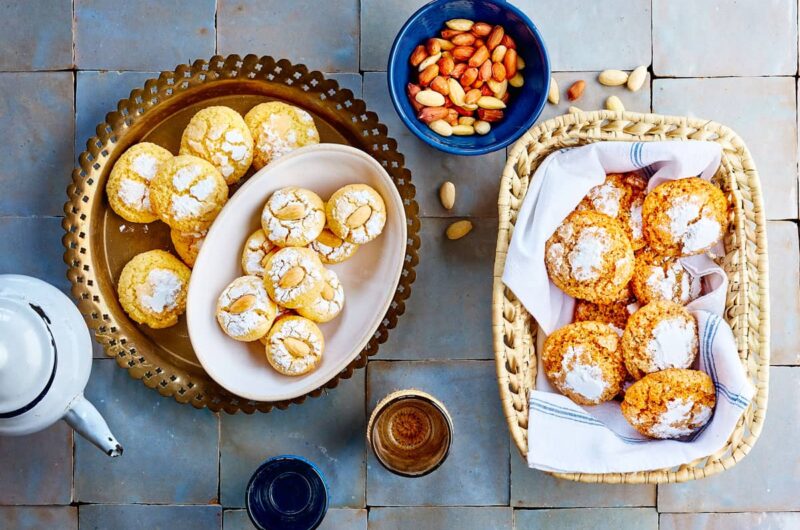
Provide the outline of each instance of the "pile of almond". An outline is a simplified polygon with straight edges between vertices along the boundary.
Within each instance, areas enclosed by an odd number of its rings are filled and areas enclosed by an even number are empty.
[[[407,95],[420,120],[427,124],[435,132],[443,136],[459,135],[486,134],[490,131],[492,123],[502,120],[509,97],[508,86],[521,87],[525,82],[519,71],[524,68],[524,61],[519,57],[514,40],[507,34],[502,26],[462,19],[450,19],[438,37],[431,38],[416,47],[410,56],[410,64],[418,70],[418,81],[407,85]]]

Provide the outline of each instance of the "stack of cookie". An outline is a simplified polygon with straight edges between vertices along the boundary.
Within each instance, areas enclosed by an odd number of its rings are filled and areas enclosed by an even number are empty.
[[[684,306],[701,295],[701,282],[682,265],[680,258],[706,253],[720,241],[727,227],[728,205],[724,194],[710,182],[695,177],[664,182],[646,194],[647,180],[637,173],[607,175],[605,182],[593,188],[547,241],[544,258],[551,282],[576,299],[574,322],[552,333],[545,341],[542,359],[546,375],[557,389],[581,405],[592,405],[622,397],[621,409],[625,418],[639,433],[656,438],[680,438],[695,432],[709,420],[716,401],[713,381],[706,373],[691,369],[698,352],[698,322]]]
[[[386,221],[386,207],[379,193],[367,185],[351,184],[337,190],[325,204],[314,191],[296,187],[287,187],[275,191],[266,202],[261,215],[261,228],[246,238],[240,264],[245,275],[234,280],[222,291],[217,304],[217,320],[223,331],[231,338],[242,341],[262,341],[266,348],[266,357],[272,368],[285,375],[298,376],[312,372],[320,363],[324,348],[324,337],[317,324],[330,321],[341,312],[344,304],[344,288],[336,273],[323,265],[340,263],[351,257],[360,246],[380,236]]]

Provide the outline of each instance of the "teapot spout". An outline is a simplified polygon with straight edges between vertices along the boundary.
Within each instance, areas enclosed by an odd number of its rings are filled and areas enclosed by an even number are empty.
[[[79,394],[71,403],[63,418],[73,429],[108,455],[112,457],[120,456],[123,452],[123,448],[111,432],[105,420],[97,410],[83,395]]]

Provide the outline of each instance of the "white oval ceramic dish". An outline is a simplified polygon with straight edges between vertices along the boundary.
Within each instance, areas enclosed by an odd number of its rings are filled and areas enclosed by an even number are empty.
[[[323,385],[348,365],[363,349],[386,313],[396,290],[402,269],[407,241],[406,219],[401,198],[390,177],[377,161],[358,149],[339,144],[321,144],[303,148],[285,156],[256,173],[231,198],[213,224],[198,256],[191,278],[188,295],[187,320],[190,338],[197,357],[210,376],[223,387],[234,394],[256,401],[281,401],[301,396]],[[247,236],[260,226],[260,214],[267,199],[277,189],[291,185],[310,189],[326,200],[338,188],[351,183],[369,184],[382,195],[387,208],[387,221],[383,232],[376,240],[361,246],[352,258],[340,264],[328,266],[337,273],[345,288],[345,305],[339,316],[331,322],[319,325],[325,336],[325,348],[322,361],[316,370],[304,376],[292,377],[281,375],[270,367],[265,356],[264,347],[260,342],[246,343],[235,341],[224,334],[216,322],[215,309],[218,295],[229,282],[243,274],[240,264],[241,252]]]

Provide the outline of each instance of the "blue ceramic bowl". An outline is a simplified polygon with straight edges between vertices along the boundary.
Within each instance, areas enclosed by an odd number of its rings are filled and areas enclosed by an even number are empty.
[[[518,8],[504,0],[434,0],[414,13],[401,29],[396,37],[390,53],[388,65],[388,88],[395,109],[406,126],[424,142],[442,151],[460,155],[480,155],[501,149],[515,141],[535,123],[545,105],[550,79],[550,65],[545,45],[538,31],[530,19]],[[455,18],[462,18],[502,25],[516,43],[518,52],[527,65],[521,72],[525,81],[522,88],[509,87],[510,99],[503,121],[492,123],[492,129],[487,135],[457,136],[444,137],[435,133],[424,123],[417,119],[416,113],[408,100],[406,89],[407,84],[416,78],[416,69],[409,64],[409,57],[416,46],[439,34],[445,26],[446,21]]]

